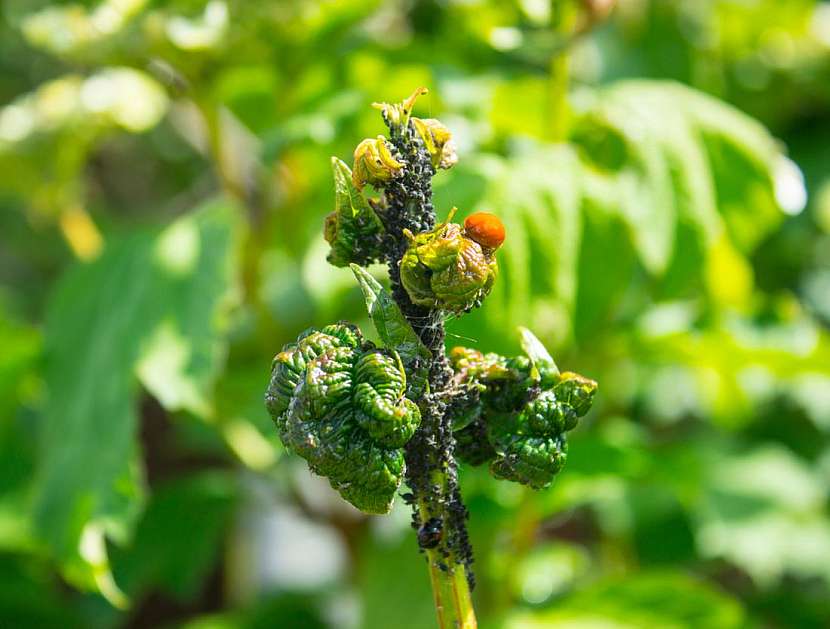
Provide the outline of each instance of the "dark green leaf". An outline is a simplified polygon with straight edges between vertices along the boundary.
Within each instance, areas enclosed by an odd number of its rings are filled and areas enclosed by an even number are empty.
[[[333,156],[331,161],[334,174],[335,192],[335,210],[326,220],[326,237],[332,247],[327,261],[336,266],[345,266],[351,263],[364,264],[381,257],[380,245],[383,226],[380,220],[363,195],[353,184],[351,169],[342,161]]]
[[[144,514],[138,524],[134,538],[128,546],[114,549],[112,559],[113,571],[119,584],[134,598],[152,588],[161,588],[182,600],[187,600],[197,593],[218,555],[222,538],[230,522],[237,495],[237,487],[233,478],[224,473],[203,473],[196,476],[178,479],[159,487],[153,495]]]

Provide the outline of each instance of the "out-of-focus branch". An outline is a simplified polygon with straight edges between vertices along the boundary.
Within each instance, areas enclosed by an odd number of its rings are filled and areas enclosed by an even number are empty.
[[[567,99],[569,80],[569,51],[580,39],[606,20],[616,4],[616,0],[552,0],[552,29],[561,38],[551,54],[550,69],[550,110],[549,139],[554,142],[562,142],[567,139],[570,122],[570,112]]]
[[[558,47],[559,51],[569,48],[575,44],[579,39],[588,34],[607,20],[616,5],[617,0],[581,0],[580,3],[582,10],[578,15],[573,26],[573,30]]]

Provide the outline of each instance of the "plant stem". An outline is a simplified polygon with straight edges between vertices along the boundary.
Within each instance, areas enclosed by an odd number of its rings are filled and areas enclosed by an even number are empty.
[[[436,173],[428,153],[410,122],[403,128],[390,124],[390,141],[407,167],[401,177],[392,180],[384,189],[386,208],[383,218],[386,230],[385,250],[393,297],[413,328],[432,355],[428,370],[429,391],[420,402],[422,417],[421,425],[406,447],[407,483],[412,493],[413,526],[418,532],[419,544],[427,559],[439,628],[475,629],[477,625],[470,594],[473,582],[471,570],[472,556],[466,529],[467,510],[462,503],[457,481],[457,466],[453,454],[454,442],[448,408],[448,400],[452,384],[452,376],[445,350],[444,316],[442,312],[413,304],[400,281],[400,262],[408,244],[403,234],[404,228],[416,233],[432,229],[437,221],[432,202],[431,178]],[[434,529],[434,536],[421,536],[428,529]]]
[[[444,608],[444,589],[440,571],[436,564],[436,560],[432,551],[427,551],[428,566],[433,597],[434,605],[436,612],[439,629],[445,629],[447,626]]]
[[[467,578],[462,565],[456,565],[452,571],[443,571],[436,565],[439,560],[435,551],[427,551],[429,570],[438,624],[440,629],[477,629],[477,622],[473,607]]]
[[[550,101],[549,138],[551,142],[563,142],[567,140],[570,124],[570,110],[568,100],[568,90],[570,75],[570,57],[568,47],[566,46],[555,51],[550,62]],[[577,17],[577,12],[572,0],[552,0],[552,29],[565,40],[571,37]]]
[[[465,564],[457,561],[448,562],[443,558],[440,549],[425,549],[438,625],[440,629],[477,629],[477,623],[471,597],[470,587]],[[430,514],[427,504],[420,502],[418,510],[423,520],[429,519],[425,514]]]
[[[463,570],[463,565],[453,570],[453,590],[454,594],[455,608],[458,618],[458,627],[462,629],[477,629],[477,623],[472,602],[469,586],[469,582]]]

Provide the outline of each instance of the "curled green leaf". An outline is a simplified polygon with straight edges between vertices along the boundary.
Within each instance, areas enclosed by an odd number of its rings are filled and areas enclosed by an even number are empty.
[[[289,344],[275,357],[266,396],[266,405],[277,426],[281,440],[287,448],[305,459],[313,471],[328,478],[332,486],[357,508],[370,513],[387,513],[404,474],[403,446],[411,437],[421,420],[419,407],[406,396],[406,375],[401,359],[394,351],[378,349],[364,339],[359,329],[351,324],[339,323],[317,330],[311,329],[301,334],[296,343]]]
[[[457,163],[458,159],[451,132],[445,125],[436,119],[423,119],[411,117],[412,123],[430,155],[433,167],[436,168],[449,169]]]
[[[564,466],[567,456],[567,443],[563,435],[558,435],[554,437],[530,437],[511,441],[503,448],[498,457],[490,463],[490,470],[495,477],[525,484],[535,489],[542,489],[548,487],[554,478]]]
[[[539,339],[527,328],[520,326],[519,330],[521,338],[521,345],[524,352],[535,366],[545,368],[548,372],[559,373],[558,367],[548,351]]]
[[[448,221],[429,231],[414,235],[409,234],[410,243],[401,261],[400,271],[402,283],[414,304],[455,312],[464,312],[480,304],[491,290],[498,272],[498,266],[493,251],[483,249],[479,243],[465,235],[464,230],[460,225]]]
[[[406,376],[402,362],[397,353],[378,350],[365,353],[359,358],[355,367],[355,389],[354,400],[357,411],[356,417],[359,425],[376,440],[380,443],[390,447],[399,447],[404,445],[413,435],[420,421],[420,412],[416,404],[405,397],[406,385]]]
[[[360,142],[354,152],[354,164],[352,174],[352,182],[357,190],[362,190],[367,183],[376,186],[380,186],[401,174],[405,164],[396,160],[384,136],[380,135],[373,139],[368,138]]]
[[[381,111],[385,121],[393,132],[397,132],[408,125],[413,108],[417,98],[428,93],[427,87],[420,87],[415,89],[409,97],[400,103],[373,103],[372,106]]]
[[[475,466],[490,461],[490,470],[496,477],[525,484],[538,489],[549,485],[565,464],[567,449],[566,435],[590,409],[597,386],[596,382],[572,372],[559,373],[552,358],[540,341],[526,329],[522,329],[522,344],[527,355],[508,358],[467,348],[455,348],[449,353],[457,384],[468,391],[467,405],[457,404],[465,416],[473,419],[459,426],[456,433],[457,453],[462,460]]]

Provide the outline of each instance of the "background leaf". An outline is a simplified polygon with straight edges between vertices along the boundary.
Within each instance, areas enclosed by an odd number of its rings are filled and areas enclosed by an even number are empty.
[[[115,244],[94,264],[76,267],[63,281],[51,305],[46,330],[46,381],[49,388],[38,473],[36,530],[69,565],[69,575],[90,586],[79,543],[85,528],[98,522],[108,534],[124,542],[142,505],[144,492],[135,416],[136,392],[135,370],[147,372],[149,360],[154,366],[148,386],[173,408],[209,411],[210,388],[222,358],[220,332],[226,325],[223,314],[233,283],[229,272],[233,246],[234,209],[219,201],[179,220],[157,236],[139,235]],[[165,389],[173,381],[176,390]]]
[[[739,605],[728,597],[681,574],[644,574],[635,578],[600,584],[562,601],[551,611],[534,614],[518,615],[507,622],[507,627],[528,629],[555,625],[561,623],[571,626],[607,626],[631,628],[662,627],[680,628],[702,626],[725,629],[743,627],[746,620]]]

